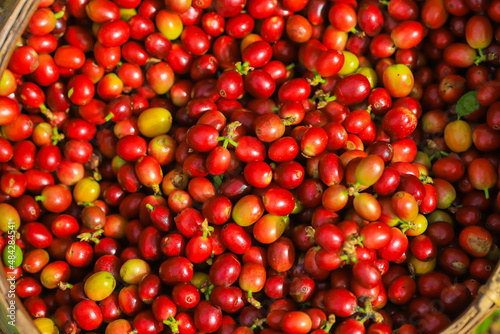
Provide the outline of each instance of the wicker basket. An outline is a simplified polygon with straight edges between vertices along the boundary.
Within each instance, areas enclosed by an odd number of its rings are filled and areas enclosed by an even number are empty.
[[[0,0],[0,74],[5,69],[12,53],[17,40],[24,30],[28,22],[29,17],[33,14],[37,7],[39,0]],[[487,283],[480,288],[478,297],[472,303],[442,334],[466,334],[470,333],[490,315],[496,310],[500,308],[500,264],[499,262]],[[30,334],[39,333],[32,320],[23,305],[20,299],[16,296],[16,328],[8,324],[9,319],[6,317],[9,300],[7,296],[9,288],[5,271],[0,268],[0,331],[7,334]]]
[[[0,73],[2,73],[7,66],[17,40],[24,30],[31,16],[37,8],[39,0],[0,0]],[[39,332],[23,305],[22,301],[16,296],[15,301],[16,312],[15,319],[15,328],[8,323],[10,319],[7,316],[7,310],[10,300],[8,297],[9,286],[6,274],[2,267],[0,270],[0,332],[8,334],[34,334]]]

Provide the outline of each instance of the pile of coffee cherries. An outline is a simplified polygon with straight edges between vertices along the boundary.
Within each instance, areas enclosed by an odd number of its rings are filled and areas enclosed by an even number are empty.
[[[500,197],[498,189],[500,150],[500,0],[42,0],[15,46],[8,67],[0,75],[0,249],[7,277],[15,284],[19,312],[22,304],[42,334],[66,333],[145,334],[167,333],[412,334],[439,334],[470,305],[500,260]]]

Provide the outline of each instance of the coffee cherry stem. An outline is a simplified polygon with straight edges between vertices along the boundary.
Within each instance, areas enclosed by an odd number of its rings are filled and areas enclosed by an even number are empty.
[[[306,237],[308,237],[312,243],[316,242],[314,240],[315,229],[311,226],[307,226],[306,228],[305,226]]]
[[[485,61],[486,60],[486,56],[484,55],[483,50],[479,48],[480,49],[477,49],[479,56],[476,57],[474,63],[475,65],[479,65],[480,63]]]
[[[235,64],[236,70],[240,75],[244,75],[248,74],[248,72],[254,69],[254,68],[250,66],[248,62],[244,62],[244,63],[239,62]]]
[[[65,12],[65,7],[63,7],[62,10],[56,13],[54,13],[55,18],[58,19],[62,18],[64,16]]]
[[[111,120],[114,116],[115,115],[111,112],[105,117],[105,121],[107,122]]]
[[[213,177],[215,190],[218,190],[221,184],[222,184],[223,178],[224,175],[222,173],[221,175],[217,175]]]
[[[49,120],[55,120],[56,118],[56,116],[44,105],[46,104],[41,104],[39,107],[40,110],[42,114],[46,116]]]
[[[205,239],[210,236],[211,236],[211,234],[214,230],[214,229],[211,225],[210,227],[207,219],[205,219],[202,223],[200,229],[201,230],[203,234],[203,238]]]
[[[382,322],[383,320],[383,316],[379,313],[374,310],[370,300],[365,301],[365,306],[364,308],[357,306],[355,309],[355,311],[360,313],[362,315],[361,319],[357,320],[363,323],[367,320],[370,319],[378,323]]]
[[[266,318],[262,318],[260,319],[256,319],[254,320],[254,324],[249,328],[253,330],[259,327],[262,331],[264,328],[263,324],[264,325],[267,321]]]
[[[63,291],[65,291],[67,289],[72,289],[73,287],[73,285],[69,283],[65,282],[59,282],[58,285],[59,289]]]
[[[339,258],[344,261],[348,264],[351,262],[353,263],[357,263],[356,252],[356,246],[364,247],[363,246],[363,242],[362,244],[363,239],[362,237],[357,235],[353,235],[349,240],[345,241],[343,246],[342,249],[343,254]]]
[[[158,196],[162,196],[162,193],[158,184],[154,184],[150,187],[153,189],[155,195]]]
[[[59,133],[57,128],[55,126],[52,131],[52,135],[51,137],[52,141],[52,145],[57,145],[59,141],[63,140],[65,136],[64,135]]]
[[[102,235],[104,231],[103,229],[99,229],[99,230],[92,232],[93,233],[88,232],[80,234],[76,237],[82,241],[92,241],[96,244],[97,244],[101,241],[97,238]]]
[[[77,205],[86,207],[89,206],[94,206],[94,204],[90,202],[77,202]]]
[[[334,314],[331,314],[327,317],[329,318],[325,321],[323,321],[321,328],[323,331],[328,333],[331,329],[335,323],[336,322],[336,318]]]
[[[488,199],[490,198],[489,193],[489,189],[488,188],[484,188],[485,198]]]
[[[434,183],[432,177],[429,176],[424,174],[420,174],[420,175],[419,179],[421,180],[423,184],[432,184]]]
[[[220,136],[216,139],[219,141],[223,141],[223,147],[226,149],[229,143],[235,147],[239,146],[238,145],[233,139],[233,135],[236,128],[243,124],[238,121],[236,121],[229,123],[226,127],[226,135],[224,136]]]
[[[314,77],[312,78],[307,79],[308,83],[312,86],[316,86],[323,83],[326,83],[325,79],[320,75],[319,74],[316,70],[313,70]]]
[[[211,293],[214,287],[214,285],[210,284],[209,286],[201,288],[200,291],[205,294],[204,295],[206,300],[209,300],[210,298]]]
[[[101,181],[102,179],[102,177],[98,170],[94,170],[93,173],[93,178],[97,181]]]
[[[256,308],[258,309],[262,308],[261,303],[254,298],[253,298],[251,289],[247,293],[247,299],[249,303],[250,304]]]
[[[416,226],[415,224],[411,222],[407,222],[401,221],[400,225],[399,226],[402,232],[405,233],[406,233],[406,231],[410,229],[413,230],[417,227]]]
[[[359,195],[359,188],[360,184],[358,183],[357,183],[353,185],[346,190],[349,196],[355,196]]]
[[[330,96],[330,92],[324,92],[323,90],[319,89],[320,90],[316,90],[314,96],[311,101],[315,103],[317,99],[317,108],[320,109],[325,108],[328,103],[336,100],[336,96]]]
[[[296,118],[291,116],[290,116],[288,117],[287,117],[283,119],[282,120],[282,121],[285,126],[289,126],[294,124],[296,122]]]
[[[163,323],[171,329],[172,333],[176,334],[180,332],[179,331],[178,325],[181,323],[175,319],[171,314],[168,319],[164,320]]]
[[[213,251],[209,258],[205,261],[206,264],[210,266],[213,264],[214,254],[214,253]]]

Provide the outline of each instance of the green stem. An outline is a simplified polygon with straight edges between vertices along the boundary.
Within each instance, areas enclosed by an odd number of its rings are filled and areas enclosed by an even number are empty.
[[[65,9],[63,8],[62,10],[56,13],[54,13],[55,18],[58,19],[63,17],[65,13]]]
[[[285,126],[289,126],[293,125],[296,121],[296,118],[292,116],[288,116],[290,117],[287,117],[283,119],[282,120],[282,121]]]
[[[223,179],[223,174],[219,175],[217,175],[213,177],[214,181],[214,186],[216,191],[218,190],[222,183]]]
[[[314,237],[315,233],[315,229],[311,226],[307,226],[306,228],[305,226],[306,237],[308,237],[313,244],[315,241]]]
[[[52,139],[52,145],[57,145],[58,142],[59,144],[59,141],[64,139],[64,135],[58,131],[56,127],[55,126],[52,130],[52,136],[49,138]]]
[[[107,122],[111,120],[114,116],[115,115],[111,112],[105,117],[105,121]]]
[[[331,329],[334,324],[335,324],[336,320],[336,319],[335,315],[332,314],[328,316],[328,320],[326,322],[325,320],[321,329],[324,331],[328,333]]]
[[[402,232],[404,233],[408,230],[414,230],[416,226],[414,223],[410,222],[402,222],[399,227]]]
[[[310,80],[308,80],[311,85],[313,86],[317,86],[319,84],[326,83],[326,80],[320,75],[319,74],[316,70],[313,70],[314,77]]]
[[[293,69],[295,67],[295,63],[292,63],[288,65],[287,64],[286,69],[287,71]]]
[[[254,320],[254,324],[249,328],[253,330],[259,327],[262,331],[264,328],[263,324],[267,322],[266,318],[262,318],[260,319],[256,319]]]
[[[251,70],[253,70],[252,66],[251,68],[248,62],[244,62],[244,63],[239,62],[235,64],[236,70],[240,75],[246,75]]]
[[[102,229],[100,229],[91,233],[89,232],[79,234],[77,237],[81,241],[92,241],[97,244],[99,241],[98,237],[103,234],[104,230]]]
[[[202,223],[200,229],[202,231],[203,235],[202,237],[205,239],[210,236],[211,236],[211,234],[214,230],[215,229],[211,226],[209,226],[208,221],[206,218]]]
[[[77,202],[77,205],[86,207],[89,206],[93,206],[95,205],[91,202],[85,202],[81,201],[83,202]]]
[[[214,284],[213,286],[212,284],[207,287],[205,292],[204,293],[205,299],[208,300],[210,299],[210,296],[212,291],[214,287]]]
[[[253,298],[251,289],[247,293],[247,299],[249,303],[253,306],[258,309],[262,308],[261,303],[254,298]]]
[[[35,196],[35,201],[43,201],[44,197],[45,196],[40,195],[39,196]]]
[[[147,205],[146,203],[146,208],[150,210],[150,211],[154,211],[155,207],[153,206],[149,203]]]
[[[50,120],[55,120],[57,117],[44,105],[46,104],[41,104],[39,107],[40,110],[42,114],[48,118]]]
[[[154,184],[153,183],[152,188],[154,192],[154,195],[157,195],[162,196],[162,193],[158,184]]]
[[[486,58],[484,54],[483,53],[482,49],[477,49],[477,50],[479,54],[479,56],[476,56],[474,63],[476,65],[477,65],[482,62],[486,60]]]
[[[229,139],[229,143],[235,147],[235,149],[238,145],[238,143],[231,139]]]
[[[163,323],[171,329],[172,333],[176,334],[180,332],[179,331],[178,325],[181,323],[175,319],[171,314],[168,319],[164,320]]]
[[[98,170],[96,170],[93,172],[93,176],[96,181],[101,181],[102,179],[102,177]]]
[[[65,291],[67,289],[72,289],[73,287],[73,285],[69,283],[65,282],[60,282],[59,281],[58,286],[62,291]]]
[[[335,96],[330,96],[325,99],[326,102],[332,102],[336,100],[336,96],[334,95]]]
[[[484,188],[485,198],[488,199],[489,199],[490,195],[489,197],[489,189],[488,188]]]

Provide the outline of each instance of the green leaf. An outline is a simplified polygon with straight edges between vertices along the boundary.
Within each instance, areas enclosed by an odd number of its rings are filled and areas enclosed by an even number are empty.
[[[477,96],[477,91],[472,91],[463,95],[458,101],[456,105],[456,110],[458,118],[459,119],[463,116],[465,116],[472,113],[477,110],[480,106],[476,96]]]

